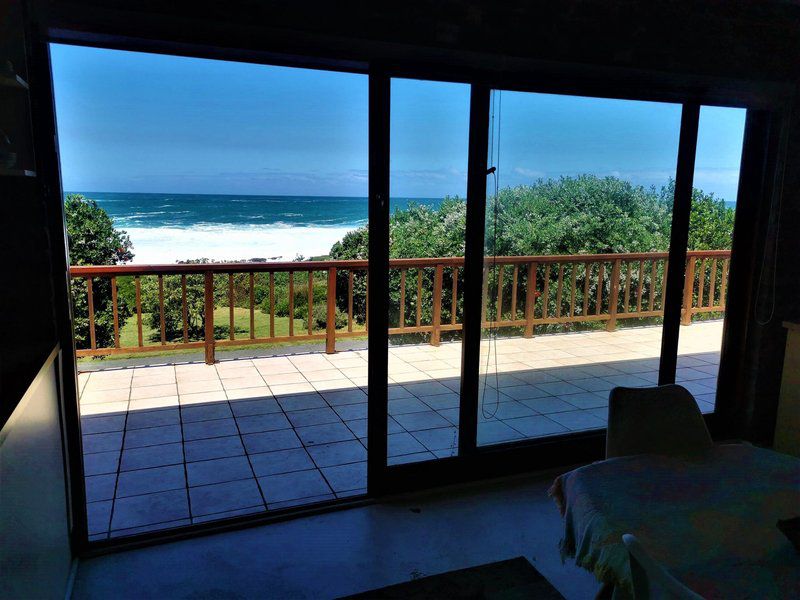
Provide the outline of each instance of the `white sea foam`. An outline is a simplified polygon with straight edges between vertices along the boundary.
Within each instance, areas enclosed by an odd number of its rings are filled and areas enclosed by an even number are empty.
[[[292,260],[299,254],[308,257],[328,254],[332,245],[355,227],[299,227],[267,225],[210,225],[206,224],[183,228],[170,227],[158,228],[125,227],[133,243],[134,263],[143,264],[168,264],[176,261],[197,258],[207,258],[217,260],[244,260],[252,258],[265,258],[269,260]]]

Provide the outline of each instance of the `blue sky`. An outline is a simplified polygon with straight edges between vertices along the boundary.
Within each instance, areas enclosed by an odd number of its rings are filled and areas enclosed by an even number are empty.
[[[367,76],[360,75],[77,47],[53,45],[52,56],[63,183],[67,191],[95,191],[365,196],[367,192]],[[494,157],[502,186],[529,183],[538,178],[585,173],[620,176],[642,185],[663,185],[675,170],[680,114],[678,105],[504,92],[496,102]],[[434,197],[465,194],[468,138],[469,85],[394,79],[392,86],[391,191],[393,196]],[[744,110],[702,108],[695,185],[729,200],[735,200],[744,118]]]

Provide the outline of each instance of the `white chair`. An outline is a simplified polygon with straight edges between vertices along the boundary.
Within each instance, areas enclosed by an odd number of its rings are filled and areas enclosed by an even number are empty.
[[[622,539],[629,553],[630,567],[633,584],[635,600],[657,599],[702,600],[703,598],[685,586],[674,577],[659,563],[650,556],[634,535],[630,534],[623,534]]]

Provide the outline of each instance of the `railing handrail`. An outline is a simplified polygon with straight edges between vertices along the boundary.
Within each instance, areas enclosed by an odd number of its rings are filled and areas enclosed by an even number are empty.
[[[201,263],[92,265],[74,265],[70,267],[70,276],[75,277],[108,277],[118,275],[141,275],[207,273],[243,273],[258,272],[321,271],[331,268],[362,270],[368,268],[369,264],[368,260],[322,260],[318,261],[248,262],[223,262]],[[669,252],[635,252],[630,253],[577,254],[563,255],[487,256],[484,260],[484,265],[489,266],[495,263],[511,265],[515,264],[575,262],[610,262],[618,259],[629,260],[664,259],[669,258]],[[444,266],[460,266],[464,264],[464,257],[450,257],[414,258],[389,259],[389,268],[408,268]],[[687,258],[722,257],[730,256],[731,250],[695,250],[687,252]]]
[[[323,260],[319,261],[100,265],[74,266],[69,269],[72,278],[85,280],[90,348],[77,349],[79,357],[169,349],[205,348],[206,362],[215,362],[215,347],[243,344],[325,340],[326,352],[334,353],[336,339],[363,335],[369,327],[369,262],[365,260]],[[664,298],[669,260],[669,252],[637,252],[623,253],[484,257],[481,323],[488,327],[520,327],[525,337],[534,336],[534,326],[605,321],[607,331],[613,331],[620,319],[660,317],[664,314]],[[443,257],[390,259],[389,268],[400,272],[399,313],[397,327],[389,326],[389,334],[429,334],[431,345],[439,345],[442,333],[462,329],[457,317],[459,274],[463,270],[464,257]],[[696,250],[687,252],[681,323],[688,325],[696,313],[724,312],[731,250]],[[133,276],[138,346],[121,346],[117,282],[119,276]],[[96,332],[94,278],[109,278],[115,347],[101,347]],[[160,343],[145,345],[143,336],[142,277],[157,277]],[[182,341],[167,340],[164,283],[168,276],[180,276]],[[187,276],[203,275],[203,341],[190,340],[188,327]],[[288,273],[288,335],[275,335],[276,307],[276,273]],[[215,339],[215,297],[221,292],[214,282],[217,275],[227,276],[228,339]],[[256,273],[268,275],[268,298],[258,301],[268,304],[269,336],[257,335],[255,324]],[[248,282],[249,337],[237,338],[235,325],[236,287]],[[324,333],[314,327],[315,282],[319,273],[326,273],[326,304]],[[367,279],[357,292],[364,295],[364,331],[354,331],[354,300],[356,275]],[[338,283],[347,285],[347,330],[336,329]],[[307,294],[305,333],[295,334],[295,291]],[[431,314],[422,320],[422,305],[430,290]],[[450,317],[443,319],[443,296],[450,295]],[[416,314],[406,318],[407,290]],[[249,281],[237,280],[235,274],[249,274]],[[489,279],[495,279],[493,296],[489,292]],[[444,287],[444,269],[448,269],[448,287]],[[433,281],[430,287],[429,269],[433,269]],[[486,275],[493,266],[499,267],[490,276]],[[542,283],[542,291],[538,291],[537,281]],[[511,306],[503,306],[507,296]]]

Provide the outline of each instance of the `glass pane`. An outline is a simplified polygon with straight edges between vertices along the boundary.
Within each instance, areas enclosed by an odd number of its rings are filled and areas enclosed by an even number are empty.
[[[352,496],[366,492],[367,427],[366,268],[341,261],[367,258],[368,79],[363,75],[59,45],[51,47],[64,189],[86,198],[66,198],[71,257],[77,265],[112,264],[118,276],[73,280],[89,534],[96,540]],[[113,228],[118,234],[104,234],[107,244],[98,243],[96,232]],[[188,262],[179,274],[169,269],[176,261]],[[131,261],[146,272],[131,276]],[[330,257],[336,268],[317,262]],[[133,246],[125,249],[125,230]],[[156,273],[149,265],[166,265]],[[236,264],[222,269],[219,261]]]
[[[466,205],[465,201],[469,119],[469,85],[402,79],[393,79],[391,86],[391,170],[389,308],[389,339],[388,464],[395,464],[428,460],[455,455],[458,448],[458,422],[460,381],[463,269]]]
[[[713,412],[715,402],[732,242],[746,110],[738,108],[702,106],[700,114],[688,248],[686,281],[692,284],[684,290],[682,327],[680,331],[676,380],[693,394],[703,412]]]
[[[485,250],[483,339],[481,346],[481,387],[479,391],[478,445],[484,445],[605,427],[608,391],[615,386],[645,386],[657,383],[661,340],[665,274],[669,244],[681,109],[680,105],[501,91],[492,92],[489,163],[498,169],[488,177]]]

